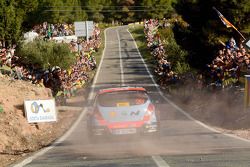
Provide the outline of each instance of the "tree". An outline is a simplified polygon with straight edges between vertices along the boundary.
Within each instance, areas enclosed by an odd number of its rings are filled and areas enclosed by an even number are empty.
[[[11,1],[0,0],[0,6],[1,4],[0,13],[0,38],[4,43],[7,42],[8,44],[15,43],[18,41],[22,33],[23,29],[22,30],[22,25],[28,14],[34,10],[37,6],[38,5],[36,0],[32,1],[33,0],[16,0],[18,1],[10,0]]]
[[[184,30],[177,26],[175,27],[177,40],[180,45],[186,50],[189,50],[191,54],[190,54],[189,58],[191,65],[198,68],[202,68],[214,58],[215,52],[217,52],[219,44],[219,39],[225,42],[228,38],[233,37],[240,41],[240,36],[234,29],[225,27],[219,18],[217,14],[212,8],[214,6],[233,24],[240,30],[244,30],[245,35],[249,34],[250,30],[249,28],[250,20],[249,14],[250,6],[250,0],[205,0],[207,1],[199,0],[177,0],[179,1],[175,4],[175,8],[178,13],[182,15],[183,19],[190,25],[188,30]]]
[[[18,15],[18,11],[16,9],[15,11],[15,6],[14,1],[9,1],[9,3],[3,0],[1,0],[1,6],[2,6],[0,14],[0,20],[1,24],[0,33],[0,38],[3,42],[4,43],[10,44],[18,40],[19,37],[21,33],[21,30],[22,16]]]
[[[110,23],[115,21],[115,17],[116,13],[114,10],[117,8],[113,5],[115,4],[111,1],[113,0],[105,0],[103,1],[104,5],[103,8],[102,13],[104,17],[103,21],[106,22]]]
[[[236,26],[240,28],[242,32],[249,34],[250,32],[250,11],[250,1],[248,0],[240,0],[240,2],[235,0],[230,0],[232,1],[227,1],[227,4],[234,7],[226,11],[231,15],[233,20],[236,24]]]
[[[75,21],[81,21],[86,20],[88,16],[87,17],[87,13],[83,10],[82,9],[80,0],[73,0],[72,6],[74,6],[73,9],[72,13],[71,11],[73,18],[68,20],[70,21],[69,22],[73,23]]]
[[[63,18],[62,22],[67,22],[72,23],[76,21],[79,21],[86,20],[87,16],[85,12],[85,11],[82,10],[81,6],[81,2],[78,0],[65,0],[62,7],[61,6],[60,10],[65,10],[64,12],[60,12],[61,16],[59,17]]]
[[[104,18],[104,15],[102,13],[103,7],[105,4],[105,0],[94,0],[96,1],[91,0],[87,0],[87,1],[82,2],[83,6],[83,9],[86,10],[88,15],[88,19],[95,22],[102,22]]]
[[[116,0],[115,2],[114,0],[114,5],[117,6],[116,10],[117,12],[115,16],[115,19],[118,20],[118,21],[126,24],[127,23],[135,21],[134,17],[135,13],[135,12],[130,9],[134,9],[133,7],[135,3],[135,1],[133,0]]]
[[[171,14],[174,10],[172,6],[172,4],[176,1],[174,0],[155,0],[157,1],[149,0],[141,0],[140,4],[145,10],[142,15],[142,18],[146,19],[155,18],[161,19],[165,17],[170,16]]]

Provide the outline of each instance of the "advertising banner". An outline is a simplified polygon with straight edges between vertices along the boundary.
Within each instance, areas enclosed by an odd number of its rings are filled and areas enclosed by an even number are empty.
[[[53,122],[57,121],[57,114],[55,105],[55,101],[54,99],[50,99],[48,100],[28,100],[24,101],[25,112],[28,123],[32,123],[47,122]]]
[[[70,43],[72,41],[76,42],[77,40],[77,36],[62,36],[58,37],[52,37],[52,39],[56,41],[58,43],[65,42],[66,43]]]

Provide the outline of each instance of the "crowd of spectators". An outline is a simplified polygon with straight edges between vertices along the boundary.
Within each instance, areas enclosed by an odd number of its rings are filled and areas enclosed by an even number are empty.
[[[14,45],[11,47],[5,48],[7,47],[3,46],[3,45],[0,41],[0,67],[4,65],[6,65],[11,66],[12,62],[12,59],[16,58],[15,55],[15,50],[16,46]]]
[[[93,33],[89,40],[84,40],[72,41],[68,44],[70,49],[76,56],[76,62],[68,69],[62,69],[57,66],[48,68],[47,70],[41,69],[40,70],[36,64],[31,65],[29,64],[21,64],[18,60],[18,56],[15,55],[15,45],[6,49],[0,42],[0,67],[4,66],[12,69],[9,75],[16,79],[19,79],[28,81],[39,86],[50,88],[52,91],[54,96],[64,96],[69,97],[75,94],[77,88],[81,87],[87,82],[89,78],[88,73],[96,68],[96,62],[93,53],[97,51],[100,46],[101,42],[100,33],[100,29],[95,24]],[[49,31],[53,32],[50,36],[67,35],[72,35],[72,25],[68,24],[53,24],[43,23],[45,24],[35,26],[34,30],[39,33],[39,37],[43,38],[47,38],[46,33],[47,35]],[[47,39],[53,40],[51,37]]]
[[[224,87],[239,83],[239,80],[242,73],[246,74],[250,74],[250,52],[244,47],[242,43],[237,44],[234,38],[230,38],[226,44],[219,50],[215,58],[212,63],[207,65],[207,69],[205,73],[205,77],[207,80],[206,84],[213,85],[220,87]],[[165,28],[170,26],[166,19],[163,19],[163,22],[156,19],[151,19],[144,21],[144,31],[147,42],[147,46],[150,50],[151,54],[153,56],[156,63],[155,71],[159,79],[160,84],[163,85],[169,83],[169,81],[174,81],[179,77],[171,69],[171,63],[167,59],[167,53],[166,53],[158,31],[159,27]],[[203,79],[203,75],[197,75],[198,81],[205,82]],[[199,85],[204,85],[203,83]]]
[[[169,61],[167,59],[167,55],[165,52],[164,46],[161,40],[160,36],[158,32],[158,28],[160,25],[159,21],[156,19],[152,19],[144,21],[144,31],[147,43],[147,46],[149,49],[154,58],[154,60],[156,63],[155,72],[159,78],[159,81],[161,85],[165,84],[176,79],[178,77],[177,76],[171,69],[171,65]],[[164,24],[165,26],[165,21]]]
[[[74,31],[73,24],[60,23],[56,24],[50,24],[46,22],[45,22],[42,24],[34,26],[33,31],[39,34],[39,36],[42,36],[50,39],[51,37],[66,36],[74,35]]]
[[[230,38],[223,48],[219,50],[215,58],[212,62],[212,63],[207,65],[207,73],[208,77],[210,80],[209,82],[214,85],[224,87],[238,83],[241,75],[241,73],[250,74],[250,53],[244,47],[242,43],[241,42],[238,46],[234,38]]]

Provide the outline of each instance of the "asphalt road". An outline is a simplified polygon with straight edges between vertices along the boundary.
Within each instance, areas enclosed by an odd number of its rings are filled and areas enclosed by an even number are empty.
[[[127,30],[127,26],[106,29],[106,44],[103,61],[102,61],[93,85],[93,93],[90,93],[90,100],[97,90],[103,88],[127,85],[132,86],[142,86],[149,90],[151,96],[159,101],[157,105],[161,115],[161,130],[159,136],[151,137],[125,136],[117,138],[107,139],[103,138],[100,142],[94,143],[88,139],[86,131],[86,124],[84,114],[82,114],[75,126],[62,138],[56,143],[20,163],[15,166],[38,167],[50,166],[55,167],[63,166],[88,167],[171,167],[239,167],[237,166],[246,167],[250,166],[250,142],[228,135],[222,134],[203,124],[194,120],[160,93],[158,88],[153,81],[140,55],[133,39]]]

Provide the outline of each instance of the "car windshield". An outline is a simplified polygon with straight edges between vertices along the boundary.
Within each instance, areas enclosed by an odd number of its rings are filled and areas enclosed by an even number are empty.
[[[148,95],[143,91],[116,91],[118,92],[105,93],[98,96],[97,102],[100,106],[107,107],[123,107],[127,106],[140,105],[146,103],[146,102],[148,99]]]

